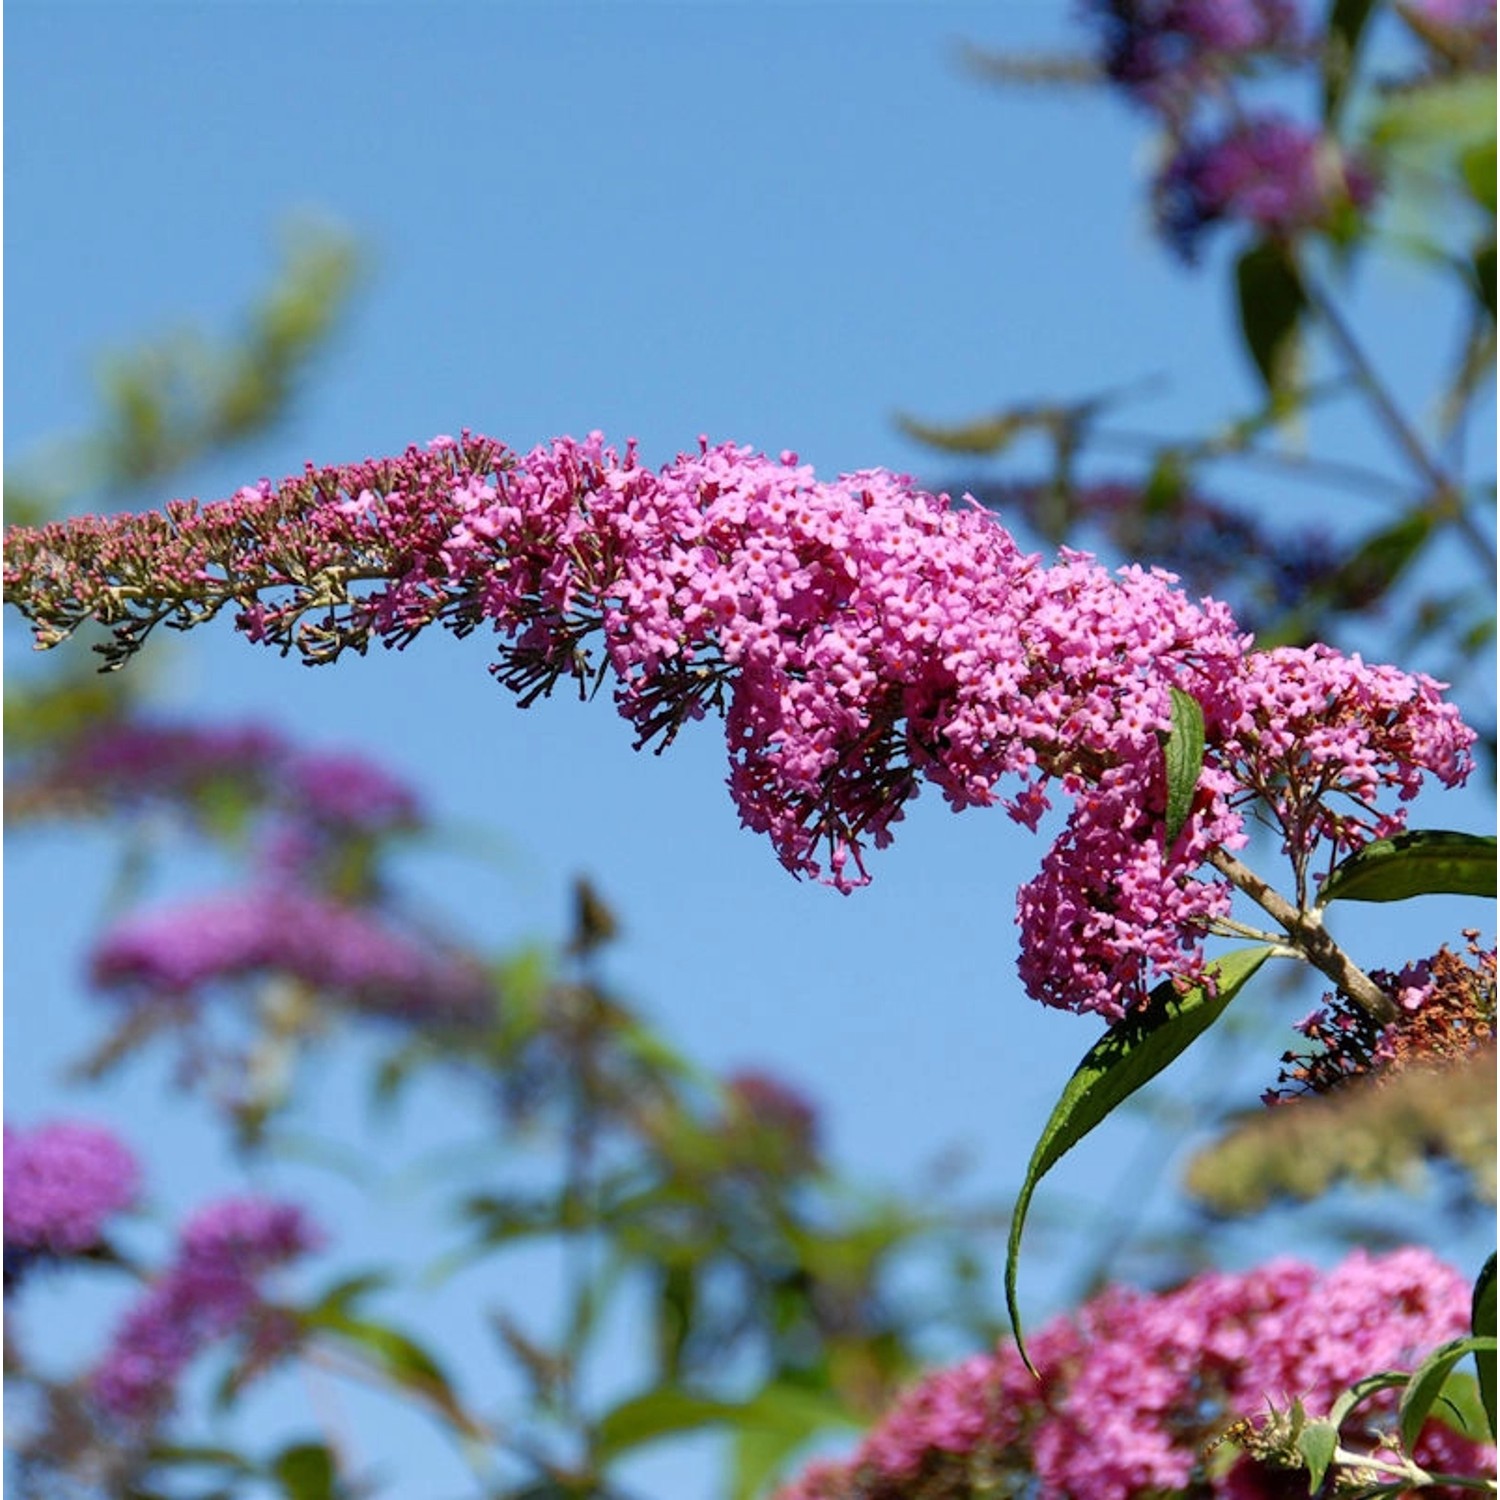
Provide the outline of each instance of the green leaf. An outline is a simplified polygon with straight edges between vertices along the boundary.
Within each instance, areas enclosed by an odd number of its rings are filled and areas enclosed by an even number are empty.
[[[1492,1253],[1476,1280],[1473,1297],[1471,1325],[1475,1337],[1495,1339],[1496,1335],[1496,1256]],[[1476,1350],[1475,1359],[1480,1392],[1492,1438],[1497,1434],[1496,1415],[1496,1394],[1497,1378],[1496,1357],[1493,1351],[1486,1356]]]
[[[1265,241],[1248,249],[1236,264],[1236,280],[1241,328],[1244,342],[1272,398],[1284,399],[1295,369],[1300,321],[1308,302],[1296,264],[1287,248]]]
[[[1330,9],[1325,31],[1322,61],[1323,85],[1323,117],[1326,123],[1335,122],[1355,71],[1358,52],[1365,26],[1373,8],[1373,0],[1335,0]]]
[[[655,1319],[655,1335],[658,1366],[666,1378],[675,1379],[681,1374],[683,1350],[692,1331],[698,1304],[696,1267],[690,1264],[664,1264],[658,1271]]]
[[[1215,992],[1200,984],[1179,995],[1169,980],[1156,987],[1144,1012],[1116,1024],[1087,1053],[1068,1082],[1035,1147],[1011,1219],[1004,1280],[1007,1307],[1018,1349],[1030,1369],[1023,1341],[1016,1292],[1020,1244],[1030,1201],[1040,1181],[1056,1162],[1129,1097],[1169,1065],[1216,1020],[1236,994],[1275,951],[1268,945],[1235,950],[1207,966]]]
[[[1172,727],[1164,746],[1166,789],[1166,841],[1168,845],[1174,842],[1189,818],[1203,762],[1205,742],[1205,726],[1202,708],[1192,695],[1174,686],[1170,689],[1172,705]]]
[[[337,1470],[333,1455],[326,1446],[314,1442],[287,1446],[274,1460],[272,1472],[287,1500],[333,1500],[337,1493]]]
[[[1488,312],[1492,321],[1497,318],[1497,292],[1496,287],[1497,265],[1496,242],[1492,239],[1477,247],[1473,253],[1474,284],[1481,302]]]
[[[482,1430],[464,1410],[438,1362],[410,1337],[381,1323],[349,1316],[336,1306],[305,1310],[299,1317],[304,1329],[331,1334],[359,1351],[387,1380],[426,1400],[456,1427],[469,1436],[482,1436]]]
[[[1494,897],[1496,892],[1497,837],[1442,830],[1419,830],[1372,842],[1340,863],[1323,884],[1316,901],[1320,908],[1335,900],[1390,902],[1427,894],[1452,894]]]
[[[344,1317],[350,1316],[356,1303],[371,1293],[389,1285],[391,1278],[388,1272],[370,1271],[342,1278],[331,1285],[312,1307],[314,1313],[328,1313]]]
[[[1386,1390],[1405,1388],[1411,1379],[1407,1372],[1397,1371],[1383,1371],[1364,1377],[1337,1398],[1330,1409],[1328,1419],[1336,1429],[1340,1429],[1348,1416],[1359,1406],[1376,1395]]]
[[[1327,594],[1331,608],[1342,610],[1365,609],[1384,596],[1420,553],[1433,531],[1431,512],[1420,508],[1365,539],[1319,592]]]
[[[1418,1438],[1455,1367],[1472,1352],[1477,1357],[1484,1351],[1493,1357],[1496,1345],[1496,1339],[1467,1337],[1449,1341],[1436,1350],[1413,1373],[1401,1401],[1398,1414],[1400,1436],[1404,1451],[1410,1455]]]
[[[1297,1436],[1297,1450],[1306,1463],[1309,1474],[1309,1492],[1315,1494],[1319,1489],[1334,1458],[1338,1445],[1338,1427],[1329,1419],[1314,1419],[1303,1426]]]
[[[767,1385],[748,1400],[738,1402],[698,1396],[677,1387],[661,1387],[621,1403],[601,1418],[594,1430],[594,1456],[598,1463],[609,1463],[623,1454],[663,1438],[722,1424],[733,1424],[737,1431],[752,1429],[778,1433],[799,1444],[823,1429],[856,1425],[843,1405],[825,1392],[783,1382]]]
[[[165,1444],[153,1444],[147,1454],[152,1465],[193,1467],[202,1466],[227,1469],[236,1474],[252,1476],[258,1468],[235,1450],[213,1445]]]
[[[1375,114],[1371,132],[1373,142],[1385,146],[1435,147],[1447,151],[1456,145],[1467,146],[1494,140],[1496,128],[1496,79],[1493,72],[1464,74],[1427,82],[1389,95]]]
[[[1496,141],[1492,138],[1469,147],[1460,153],[1459,162],[1460,174],[1473,200],[1491,216],[1496,213],[1497,154]]]
[[[930,424],[903,414],[897,414],[895,421],[900,430],[918,442],[945,452],[977,456],[998,454],[1006,450],[1021,436],[1036,429],[1052,430],[1057,420],[1057,409],[1020,408],[969,422],[949,425]]]
[[[1432,1410],[1431,1418],[1457,1434],[1477,1443],[1487,1443],[1490,1436],[1487,1417],[1477,1382],[1472,1373],[1456,1371],[1450,1374]]]

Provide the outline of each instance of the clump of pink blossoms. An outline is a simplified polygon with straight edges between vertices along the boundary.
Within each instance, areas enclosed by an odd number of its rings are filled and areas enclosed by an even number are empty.
[[[270,1271],[318,1247],[322,1237],[296,1207],[258,1198],[235,1198],[212,1203],[195,1214],[182,1229],[174,1262],[123,1320],[107,1353],[90,1378],[93,1397],[108,1415],[127,1424],[149,1424],[162,1418],[172,1407],[179,1377],[190,1362],[210,1344],[243,1333],[251,1338],[257,1363],[271,1359],[286,1346],[291,1331],[265,1303],[260,1284]]]
[[[1137,1500],[1185,1493],[1236,1497],[1277,1493],[1280,1477],[1214,1443],[1237,1419],[1262,1420],[1269,1404],[1285,1411],[1299,1397],[1310,1415],[1326,1414],[1338,1393],[1374,1369],[1410,1369],[1437,1346],[1467,1330],[1470,1292],[1462,1277],[1424,1250],[1405,1249],[1376,1257],[1358,1250],[1327,1274],[1293,1260],[1274,1261],[1245,1274],[1202,1274],[1171,1292],[1153,1295],[1115,1287],[1047,1328],[1030,1344],[1040,1380],[1028,1373],[1012,1343],[925,1377],[900,1398],[847,1462],[820,1462],[778,1493],[777,1500],[974,1500],[982,1496],[1054,1500]],[[1442,1471],[1480,1477],[1492,1472],[1494,1453],[1431,1422],[1417,1446],[1417,1458],[1441,1459]],[[1372,1451],[1379,1440],[1368,1414],[1346,1424],[1342,1441],[1353,1451]],[[1389,1426],[1392,1406],[1375,1406],[1379,1426]]]
[[[1113,574],[1077,552],[1045,565],[979,506],[925,493],[906,477],[872,469],[823,482],[788,454],[776,462],[742,447],[707,445],[654,471],[601,439],[560,439],[519,458],[491,440],[465,434],[395,458],[318,471],[209,505],[174,501],[162,514],[68,522],[6,534],[6,591],[50,645],[90,617],[115,627],[114,660],[124,660],[160,622],[186,629],[230,606],[249,637],[318,663],[378,641],[400,647],[435,622],[463,635],[485,626],[500,638],[495,675],[527,704],[570,677],[585,693],[613,677],[615,702],[645,743],[668,744],[685,722],[716,710],[726,717],[730,789],[745,825],[768,836],[788,870],[822,876],[844,891],[866,882],[866,849],[883,847],[925,779],[956,809],[1000,803],[1034,829],[1057,785],[1076,803],[1068,827],[1021,900],[1028,992],[1048,1002],[1116,1017],[1141,1003],[1155,975],[1187,983],[1202,973],[1204,925],[1227,910],[1229,887],[1203,861],[1241,843],[1245,806],[1288,762],[1264,718],[1269,688],[1310,675],[1305,656],[1255,653],[1223,603],[1185,597],[1170,573],[1129,568]],[[1315,783],[1290,769],[1308,799],[1395,789],[1400,797],[1426,773],[1452,785],[1467,773],[1471,735],[1428,678],[1386,672],[1378,710],[1356,692],[1322,714],[1310,687],[1298,723],[1330,732]],[[1202,704],[1208,744],[1196,799],[1175,839],[1165,838],[1164,745],[1176,687]],[[1342,848],[1363,837],[1359,818],[1338,826]],[[1382,829],[1400,824],[1399,808],[1363,820]],[[1318,657],[1324,677],[1345,659]]]

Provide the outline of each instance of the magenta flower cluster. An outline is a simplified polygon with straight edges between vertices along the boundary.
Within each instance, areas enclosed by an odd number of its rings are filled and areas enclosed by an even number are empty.
[[[174,1403],[178,1379],[192,1360],[210,1344],[238,1335],[249,1335],[254,1363],[265,1363],[283,1349],[291,1336],[291,1327],[268,1306],[262,1294],[262,1280],[272,1270],[319,1246],[322,1237],[297,1207],[257,1198],[235,1198],[214,1203],[199,1211],[181,1230],[174,1262],[123,1320],[106,1355],[92,1373],[89,1385],[96,1403],[109,1417],[133,1425],[151,1425],[167,1414]]]
[[[4,1240],[7,1284],[37,1256],[72,1256],[101,1244],[105,1221],[134,1202],[139,1185],[140,1171],[132,1152],[107,1129],[69,1120],[22,1131],[4,1127]]]
[[[344,905],[306,890],[259,888],[126,917],[102,936],[91,954],[91,977],[97,987],[138,1000],[184,1000],[212,986],[263,974],[287,975],[332,998],[369,1013],[400,1018],[460,1022],[485,1016],[489,989],[479,966],[396,929],[373,910]]]
[[[1425,1250],[1412,1248],[1377,1256],[1357,1251],[1328,1273],[1291,1260],[1274,1261],[1242,1274],[1206,1273],[1162,1295],[1111,1288],[1071,1316],[1049,1325],[1029,1345],[1040,1379],[1027,1372],[1012,1344],[925,1377],[902,1397],[847,1461],[817,1463],[778,1494],[777,1500],[978,1500],[979,1496],[1025,1496],[1040,1500],[1133,1500],[1187,1493],[1238,1497],[1279,1494],[1281,1476],[1263,1474],[1251,1459],[1211,1445],[1237,1420],[1264,1420],[1268,1405],[1284,1411],[1299,1398],[1310,1415],[1325,1415],[1340,1392],[1373,1370],[1411,1369],[1436,1346],[1467,1331],[1470,1289],[1459,1275]],[[1492,1473],[1494,1452],[1433,1423],[1417,1447],[1417,1458],[1440,1459],[1442,1471],[1479,1477]],[[1374,1452],[1380,1440],[1367,1415],[1346,1425],[1343,1443],[1352,1451]],[[1389,1426],[1392,1407],[1376,1404],[1377,1426]]]
[[[53,640],[89,616],[115,624],[124,655],[161,619],[187,626],[231,603],[250,637],[322,661],[377,640],[400,646],[437,621],[463,634],[486,625],[502,637],[496,675],[529,702],[571,677],[585,692],[612,674],[617,705],[645,743],[668,743],[684,723],[717,709],[727,720],[730,789],[745,825],[768,836],[788,870],[822,876],[846,892],[867,880],[866,849],[884,846],[925,779],[956,809],[996,804],[1034,829],[1058,786],[1075,801],[1068,825],[1019,903],[1029,992],[1047,1002],[1116,1017],[1140,1002],[1154,974],[1190,981],[1201,973],[1205,925],[1228,910],[1227,883],[1201,869],[1212,852],[1240,847],[1249,802],[1268,795],[1299,858],[1310,838],[1330,837],[1341,851],[1402,823],[1401,806],[1375,808],[1378,793],[1406,800],[1426,774],[1452,786],[1467,775],[1472,735],[1432,681],[1320,650],[1256,653],[1221,602],[1188,599],[1165,571],[1108,571],[1074,551],[1045,566],[978,505],[923,493],[906,477],[870,470],[823,482],[788,454],[777,462],[741,447],[707,445],[654,471],[594,436],[556,441],[519,459],[485,438],[443,439],[394,459],[320,471],[207,506],[174,503],[165,515],[79,521],[7,535],[7,592]],[[1209,746],[1195,801],[1173,839],[1166,838],[1163,742],[1170,729],[1174,687],[1202,704]],[[1288,734],[1316,747],[1308,758],[1288,751]],[[1313,812],[1345,798],[1348,814]]]

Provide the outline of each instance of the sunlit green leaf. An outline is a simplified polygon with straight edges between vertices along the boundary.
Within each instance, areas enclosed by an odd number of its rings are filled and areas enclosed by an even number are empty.
[[[1434,80],[1388,95],[1376,111],[1370,137],[1379,145],[1435,146],[1445,150],[1453,146],[1494,141],[1496,129],[1496,78],[1492,73],[1468,73]]]
[[[603,1416],[595,1428],[594,1452],[599,1462],[610,1462],[625,1453],[670,1436],[723,1424],[732,1424],[736,1430],[755,1429],[777,1432],[799,1443],[828,1428],[854,1425],[841,1403],[825,1392],[783,1382],[766,1386],[748,1400],[736,1402],[699,1396],[675,1387],[662,1387],[622,1403]]]
[[[1494,1357],[1496,1339],[1467,1337],[1449,1341],[1431,1354],[1413,1373],[1401,1400],[1398,1415],[1402,1447],[1410,1454],[1456,1366],[1469,1355]]]
[[[1307,1465],[1309,1493],[1317,1494],[1337,1451],[1338,1443],[1338,1427],[1328,1419],[1316,1419],[1305,1423],[1297,1436],[1297,1449]]]

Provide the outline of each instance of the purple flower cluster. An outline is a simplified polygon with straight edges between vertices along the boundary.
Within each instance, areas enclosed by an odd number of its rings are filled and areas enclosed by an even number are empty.
[[[1352,210],[1367,210],[1376,195],[1377,181],[1367,166],[1347,156],[1334,138],[1314,123],[1305,125],[1259,108],[1242,97],[1242,81],[1261,64],[1299,66],[1316,58],[1294,0],[1094,0],[1087,9],[1099,32],[1102,68],[1108,77],[1161,119],[1169,144],[1168,158],[1153,187],[1158,225],[1170,244],[1187,262],[1195,259],[1205,232],[1218,223],[1242,223],[1275,240],[1337,229]]]
[[[128,806],[152,800],[180,800],[194,796],[215,783],[227,781],[257,789],[270,783],[287,752],[283,741],[274,731],[255,725],[228,727],[181,726],[140,721],[120,721],[103,724],[73,743],[47,775],[50,785],[75,789],[94,798]]]
[[[75,1256],[100,1244],[106,1219],[131,1205],[138,1191],[140,1171],[133,1155],[112,1133],[96,1126],[70,1121],[45,1125],[26,1132],[4,1127],[4,1240],[7,1283],[36,1256]]]
[[[292,808],[319,825],[368,836],[417,825],[421,811],[414,790],[362,756],[350,753],[306,753],[290,758],[284,772],[287,801]]]
[[[1202,236],[1213,224],[1229,220],[1247,223],[1272,238],[1286,239],[1310,230],[1331,228],[1346,208],[1367,209],[1374,200],[1377,183],[1368,170],[1344,156],[1337,144],[1314,130],[1277,115],[1261,114],[1235,124],[1222,134],[1191,140],[1180,147],[1156,181],[1157,218],[1164,234],[1186,261],[1195,259]]]
[[[91,977],[97,987],[147,999],[182,999],[213,985],[264,973],[285,974],[356,1008],[380,1015],[434,1021],[476,1020],[486,1014],[488,987],[478,967],[397,931],[369,910],[342,905],[306,891],[261,888],[126,918],[103,936],[91,955]]]
[[[181,1230],[174,1263],[124,1319],[107,1354],[93,1372],[90,1385],[95,1401],[112,1418],[134,1425],[150,1425],[171,1410],[179,1376],[196,1355],[210,1344],[240,1334],[250,1335],[255,1363],[267,1362],[286,1346],[292,1331],[265,1303],[260,1285],[267,1272],[319,1246],[321,1237],[298,1208],[262,1199],[244,1198],[216,1202],[199,1211]]]
[[[925,779],[956,809],[999,804],[1034,829],[1056,784],[1075,802],[1067,828],[1020,900],[1029,992],[1047,1002],[1116,1017],[1141,1002],[1154,974],[1190,982],[1202,973],[1205,924],[1228,910],[1228,884],[1199,872],[1210,853],[1241,847],[1250,804],[1267,797],[1298,859],[1321,837],[1343,850],[1401,825],[1403,810],[1375,805],[1384,792],[1404,802],[1425,775],[1453,786],[1468,774],[1473,737],[1433,681],[1323,650],[1255,653],[1223,603],[1189,599],[1163,570],[1108,570],[1067,549],[1051,567],[1025,553],[986,510],[923,493],[907,477],[869,470],[822,482],[790,454],[775,461],[738,446],[708,446],[653,471],[594,436],[556,441],[519,459],[486,438],[442,439],[400,458],[320,471],[207,506],[172,504],[166,516],[89,519],[7,535],[7,590],[51,640],[91,615],[115,623],[126,655],[147,620],[199,618],[233,602],[250,637],[324,661],[378,639],[399,647],[434,622],[464,634],[486,624],[502,638],[496,676],[529,703],[570,677],[586,691],[612,673],[617,706],[645,743],[667,744],[684,723],[716,710],[726,717],[730,790],[745,825],[768,836],[785,866],[848,890],[866,882],[865,849],[884,846]],[[1206,715],[1206,761],[1186,822],[1168,841],[1163,743],[1172,725],[1173,688],[1195,696]],[[1315,811],[1342,795],[1350,805],[1336,815]]]
[[[414,791],[362,756],[353,753],[299,752],[274,731],[262,726],[209,727],[134,720],[102,724],[74,742],[44,774],[34,778],[36,795],[126,807],[158,802],[191,803],[216,785],[231,784],[241,793],[271,806],[291,822],[326,834],[373,837],[418,824],[422,813]]]
[[[1107,76],[1149,109],[1175,119],[1191,109],[1198,96],[1265,57],[1297,57],[1306,47],[1295,0],[1091,0],[1087,12],[1101,34],[1103,68]]]
[[[779,1493],[777,1500],[976,1500],[980,1496],[1030,1496],[1040,1500],[1134,1500],[1185,1493],[1240,1497],[1270,1493],[1252,1460],[1222,1449],[1219,1463],[1204,1451],[1236,1421],[1264,1419],[1268,1404],[1284,1411],[1299,1398],[1310,1415],[1325,1415],[1341,1390],[1376,1370],[1410,1368],[1435,1347],[1467,1330],[1470,1290],[1460,1276],[1424,1250],[1407,1249],[1376,1257],[1357,1251],[1329,1273],[1284,1259],[1243,1274],[1205,1274],[1163,1295],[1112,1288],[1038,1335],[1030,1346],[1041,1380],[1027,1372],[1012,1344],[927,1376],[904,1395],[845,1463],[819,1463]],[[1444,1471],[1479,1477],[1491,1472],[1494,1452],[1430,1423],[1416,1455],[1441,1458]],[[1382,1440],[1366,1416],[1344,1427],[1344,1445],[1354,1451],[1373,1451]],[[1376,1404],[1373,1414],[1387,1427],[1392,1406]]]

